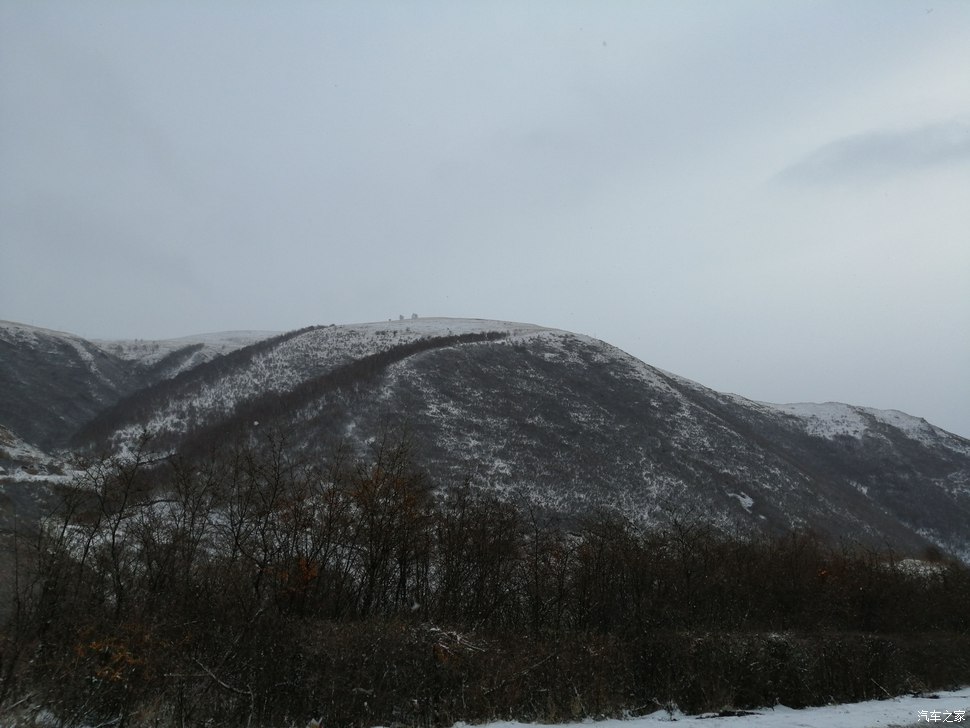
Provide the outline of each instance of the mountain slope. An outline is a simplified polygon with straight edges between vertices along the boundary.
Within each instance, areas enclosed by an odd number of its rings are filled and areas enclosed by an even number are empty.
[[[28,442],[46,449],[61,446],[78,427],[121,396],[137,387],[138,381],[129,365],[86,340],[69,334],[3,321],[0,325],[0,390],[4,393],[0,400],[0,422]]]
[[[612,503],[639,520],[660,521],[672,514],[692,514],[730,525],[813,528],[879,545],[884,539],[905,548],[918,549],[925,536],[965,553],[970,515],[970,443],[938,430],[933,441],[912,439],[911,431],[880,422],[858,438],[829,440],[807,432],[805,421],[738,398],[725,396],[643,364],[616,349],[590,339],[549,332],[517,345],[487,343],[456,349],[437,350],[399,364],[389,371],[380,394],[345,402],[343,410],[355,413],[346,426],[353,431],[372,432],[382,416],[406,419],[430,452],[428,456],[454,480],[467,474],[490,487],[521,497],[536,497],[558,509],[576,513],[599,503]],[[317,421],[334,420],[339,408],[323,406]]]
[[[229,331],[163,340],[97,340],[93,342],[103,350],[127,362],[133,363],[135,367],[149,374],[148,381],[154,381],[171,378],[182,372],[219,357],[276,335],[281,332],[257,331]]]
[[[530,331],[541,327],[499,322],[442,319],[424,319],[413,321],[342,326],[310,327],[274,337],[200,365],[169,380],[159,382],[110,408],[78,433],[75,443],[83,444],[107,438],[115,449],[130,446],[145,429],[164,440],[175,440],[202,427],[220,423],[233,417],[238,407],[255,400],[288,393],[313,380],[355,362],[436,336],[450,337],[494,331]]]
[[[62,448],[74,433],[96,415],[126,395],[270,336],[270,332],[232,332],[159,341],[88,341],[76,335],[0,320],[0,422],[27,442],[44,449]]]
[[[341,441],[361,450],[386,427],[406,427],[414,434],[422,461],[442,485],[470,479],[480,487],[572,514],[603,505],[615,506],[639,521],[656,522],[675,516],[710,518],[725,527],[810,528],[882,546],[885,541],[914,552],[934,542],[970,554],[970,442],[904,414],[839,405],[769,405],[719,393],[648,365],[601,341],[556,330],[504,322],[430,320],[302,330],[240,352],[238,365],[224,359],[194,369],[107,412],[82,433],[91,441],[107,437],[115,448],[130,445],[144,429],[155,434],[158,447],[181,449],[278,428],[306,452],[325,452]]]
[[[176,375],[123,393],[76,429],[72,441],[82,448],[125,450],[148,431],[159,449],[204,452],[212,443],[259,438],[267,429],[285,433],[290,444],[308,454],[324,456],[341,443],[363,452],[387,428],[406,428],[413,434],[420,461],[442,487],[469,479],[478,487],[572,516],[602,506],[618,508],[635,520],[652,524],[673,517],[702,517],[728,528],[810,528],[836,536],[916,552],[933,543],[970,558],[970,442],[905,414],[843,405],[770,405],[720,393],[647,365],[605,342],[563,331],[523,324],[481,320],[423,319],[352,326],[311,327],[266,339],[179,370]]]

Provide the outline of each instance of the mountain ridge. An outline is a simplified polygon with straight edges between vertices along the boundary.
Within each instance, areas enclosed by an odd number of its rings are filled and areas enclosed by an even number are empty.
[[[122,453],[148,431],[163,452],[202,450],[201,443],[236,438],[252,441],[270,428],[284,432],[297,450],[318,454],[341,443],[363,453],[386,428],[408,428],[419,445],[421,461],[439,485],[471,479],[477,487],[566,514],[594,507],[611,507],[640,522],[653,523],[682,514],[699,514],[725,528],[809,528],[870,543],[892,543],[912,553],[933,544],[970,557],[970,441],[904,413],[844,404],[770,404],[720,392],[652,366],[603,341],[558,329],[501,321],[435,318],[307,328],[266,337],[166,374],[150,367],[185,348],[175,345],[146,368],[102,349],[84,349],[96,363],[119,374],[116,386],[91,403],[88,419],[75,425],[66,442],[89,451],[106,448]],[[84,357],[69,354],[81,341],[56,342],[49,332],[35,335],[36,351],[17,354],[30,363],[52,354],[77,375]],[[14,400],[36,397],[35,380],[16,381],[25,363],[0,365],[0,382],[14,383]],[[93,369],[68,381],[81,389],[99,376]],[[27,441],[12,420],[0,408],[0,423]],[[29,349],[30,336],[10,337],[0,325],[0,344],[13,338]],[[184,337],[187,348],[198,346],[202,337]]]

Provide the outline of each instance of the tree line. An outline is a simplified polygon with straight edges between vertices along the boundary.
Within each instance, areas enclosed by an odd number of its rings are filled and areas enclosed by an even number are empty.
[[[327,725],[441,725],[499,717],[549,720],[646,712],[675,705],[693,711],[749,708],[773,704],[806,705],[942,687],[970,680],[970,571],[957,561],[914,562],[847,543],[831,544],[811,534],[725,534],[702,522],[677,521],[648,529],[605,509],[564,521],[535,504],[505,502],[466,483],[441,491],[421,472],[407,438],[378,440],[366,458],[341,450],[322,462],[307,461],[289,449],[282,437],[267,437],[260,446],[226,447],[205,457],[152,463],[144,452],[94,463],[79,482],[61,492],[58,507],[35,533],[15,540],[14,594],[0,638],[0,714],[44,707],[66,725],[303,725],[321,717]]]

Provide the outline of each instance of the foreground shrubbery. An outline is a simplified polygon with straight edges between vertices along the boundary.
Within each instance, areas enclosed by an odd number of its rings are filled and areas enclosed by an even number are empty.
[[[547,720],[644,712],[675,704],[689,712],[771,704],[806,705],[871,697],[970,682],[970,575],[964,565],[940,562],[916,572],[886,554],[825,544],[810,535],[727,537],[703,525],[677,523],[649,532],[607,513],[565,527],[530,509],[505,504],[463,488],[433,500],[404,443],[381,446],[367,463],[334,459],[321,468],[293,461],[278,442],[261,451],[235,450],[198,464],[176,461],[149,468],[136,457],[91,468],[86,483],[64,492],[62,507],[45,524],[34,546],[18,542],[17,596],[0,643],[0,707],[42,705],[67,724],[160,725],[304,725],[312,717],[331,725],[415,724],[439,725],[501,717]]]

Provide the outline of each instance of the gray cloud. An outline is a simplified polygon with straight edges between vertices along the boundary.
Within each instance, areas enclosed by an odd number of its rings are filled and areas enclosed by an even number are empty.
[[[934,14],[908,3],[860,2],[776,3],[748,0],[721,3],[447,2],[277,3],[271,8],[219,0],[194,3],[0,2],[0,317],[98,337],[159,337],[235,328],[287,329],[314,323],[352,323],[409,313],[525,320],[598,336],[650,362],[712,386],[765,400],[837,399],[906,410],[970,435],[970,403],[963,372],[970,369],[970,323],[970,229],[968,145],[970,3],[936,0]],[[933,390],[911,386],[914,359],[887,360],[885,341],[921,361]],[[835,140],[804,157],[820,127],[873,131]],[[783,167],[786,184],[762,184]],[[858,184],[885,176],[904,184]]]
[[[959,121],[949,121],[917,128],[895,131],[874,131],[848,136],[823,145],[804,158],[782,171],[778,176],[780,180],[792,183],[822,184],[847,180],[867,179],[899,175],[944,165],[970,163],[970,123]]]

